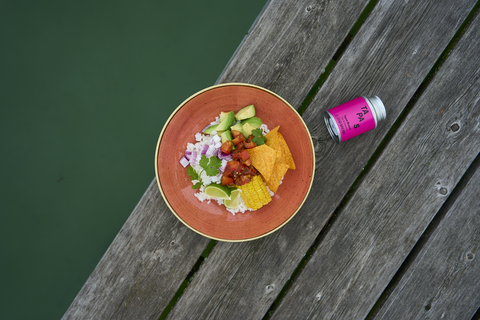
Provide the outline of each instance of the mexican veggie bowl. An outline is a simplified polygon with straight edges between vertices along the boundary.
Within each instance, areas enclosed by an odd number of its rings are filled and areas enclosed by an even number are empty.
[[[312,141],[309,132],[300,116],[284,99],[269,90],[249,84],[235,83],[228,83],[207,88],[193,95],[186,100],[175,110],[166,123],[159,137],[155,157],[155,165],[156,177],[159,189],[167,205],[179,220],[196,232],[210,238],[223,241],[244,241],[256,239],[278,230],[296,214],[304,202],[308,194],[313,180],[315,161]],[[233,212],[224,206],[210,201],[199,201],[196,194],[200,191],[191,187],[195,184],[189,171],[190,161],[187,157],[187,144],[196,142],[196,134],[200,133],[205,134],[205,130],[223,113],[228,112],[238,113],[241,109],[251,105],[255,106],[256,112],[255,117],[261,119],[263,126],[271,130],[279,130],[287,145],[296,168],[285,173],[268,203],[257,209]],[[222,144],[220,135],[218,135],[216,145]],[[259,175],[252,174],[250,180],[259,180],[253,177]],[[204,159],[204,164],[208,165],[211,162]],[[212,182],[221,185],[221,180]],[[263,175],[261,179],[265,185],[265,179]],[[202,160],[202,155],[197,159]]]

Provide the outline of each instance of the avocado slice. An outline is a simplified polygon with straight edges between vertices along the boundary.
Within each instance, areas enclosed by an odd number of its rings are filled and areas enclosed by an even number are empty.
[[[216,129],[218,125],[216,124],[217,125],[212,125],[206,128],[203,133],[206,134],[211,134]]]
[[[252,127],[257,128],[259,128],[262,124],[262,120],[257,117],[252,117],[241,121],[242,126],[243,125],[247,123],[249,123]]]
[[[242,127],[243,129],[244,135],[247,139],[252,133],[252,131],[256,129],[256,128],[249,124],[250,123],[245,123]]]
[[[231,130],[235,130],[241,132],[244,136],[243,128],[241,124],[242,123],[239,123],[235,124],[236,125],[230,127]]]
[[[221,122],[226,118],[229,113],[230,112],[221,112],[220,114],[219,121]]]
[[[230,130],[227,130],[223,132],[222,131],[221,136],[220,134],[222,144],[226,142],[227,141],[231,141],[232,139],[233,138]]]
[[[247,106],[238,111],[235,115],[235,119],[238,120],[242,120],[256,116],[255,115],[255,109],[254,105],[250,105],[248,106]]]
[[[215,129],[215,131],[220,132],[222,132],[226,130],[232,126],[234,124],[235,120],[235,113],[232,111],[230,111]]]

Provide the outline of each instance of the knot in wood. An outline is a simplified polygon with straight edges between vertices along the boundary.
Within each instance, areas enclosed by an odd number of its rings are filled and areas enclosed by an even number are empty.
[[[307,6],[306,11],[309,12],[313,9],[312,8],[311,6]]]
[[[472,252],[468,252],[466,255],[467,260],[471,261],[472,260],[475,258],[475,254]]]
[[[314,145],[314,151],[317,152],[320,150],[320,145],[318,139],[316,137],[312,137],[313,147]]]
[[[457,132],[460,128],[460,126],[456,123],[455,123],[451,126],[451,130],[454,132]]]
[[[274,285],[267,285],[266,288],[266,292],[269,293],[273,291],[274,289]]]
[[[443,195],[445,195],[449,192],[448,191],[446,188],[442,187],[441,189],[440,187],[439,193]]]

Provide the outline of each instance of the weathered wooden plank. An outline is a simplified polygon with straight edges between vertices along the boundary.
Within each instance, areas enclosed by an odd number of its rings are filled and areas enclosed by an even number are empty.
[[[366,316],[423,232],[445,201],[452,190],[480,151],[480,16],[478,16],[468,29],[396,133],[341,212],[302,272],[273,316],[274,319],[307,318],[338,319],[358,319]],[[469,309],[478,307],[477,301],[468,301]],[[472,284],[478,293],[480,286],[479,282]]]
[[[471,319],[480,305],[480,264],[479,260],[480,236],[480,169],[476,171],[461,194],[447,213],[401,279],[394,290],[378,313],[375,319],[462,319]]]
[[[286,226],[269,236],[253,242],[236,244],[218,243],[201,269],[169,316],[170,319],[185,318],[223,318],[254,319],[263,317],[305,253],[342,199],[397,117],[403,109],[473,6],[474,1],[464,1],[452,4],[448,1],[401,2],[397,1],[380,1],[358,33],[336,66],[330,78],[320,90],[315,101],[304,114],[304,118],[316,142],[317,167],[311,192],[301,211]],[[387,104],[387,120],[376,130],[348,143],[336,145],[326,131],[321,114],[327,108],[360,95],[373,92],[381,96]]]
[[[64,316],[64,319],[96,318],[109,319],[134,318],[151,319],[158,318],[190,271],[209,240],[199,236],[178,222],[165,204],[154,180],[140,202]],[[239,81],[265,85],[272,89],[283,87],[280,93],[301,102],[341,43],[367,2],[363,0],[348,7],[348,1],[342,1],[338,4],[347,8],[349,16],[343,19],[337,14],[338,23],[329,22],[328,28],[322,28],[321,43],[308,38],[314,34],[322,23],[318,18],[329,19],[331,11],[323,1],[309,2],[305,1],[295,2],[282,0],[269,2],[244,40],[217,82]],[[293,60],[302,59],[302,69]],[[276,79],[269,82],[265,79],[266,74]],[[302,41],[291,41],[296,37],[301,37]],[[261,65],[252,65],[256,61],[262,61]],[[309,56],[304,58],[305,52],[309,52]],[[292,87],[291,83],[302,83]],[[278,64],[274,69],[270,67]],[[309,74],[305,75],[307,69]]]
[[[368,1],[351,1],[347,0],[333,1],[309,1],[305,0],[297,1],[279,0],[270,2],[264,13],[250,31],[248,36],[239,48],[235,55],[219,78],[218,82],[246,82],[262,86],[279,94],[297,109],[320,76],[368,3]]]
[[[154,180],[112,243],[63,317],[63,319],[157,319],[180,286],[208,243],[208,239],[189,231],[175,216],[171,214],[162,197]],[[171,261],[182,261],[182,265]]]

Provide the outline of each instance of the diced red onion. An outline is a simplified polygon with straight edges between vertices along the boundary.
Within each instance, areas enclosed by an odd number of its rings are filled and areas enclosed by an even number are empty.
[[[210,146],[206,144],[203,148],[202,152],[200,153],[203,155],[205,155],[208,150],[209,147]]]
[[[212,156],[213,155],[215,150],[216,150],[214,145],[210,145],[208,148],[206,153],[205,154],[207,158],[208,156],[208,158]]]
[[[218,158],[222,160],[226,160],[228,161],[232,160],[232,158],[231,154],[224,153],[224,152],[220,150],[217,156]]]
[[[187,151],[189,150],[185,151],[185,157],[187,160],[191,160],[192,152],[194,151]]]
[[[190,160],[190,164],[194,165],[198,162],[196,160],[197,156],[197,153],[194,151],[192,151],[192,154]]]
[[[227,165],[228,160],[227,162],[227,160],[222,160],[222,164],[220,168],[219,167],[219,171],[222,175]]]
[[[186,167],[190,164],[189,160],[184,157],[183,156],[180,160],[181,165],[185,168]]]

